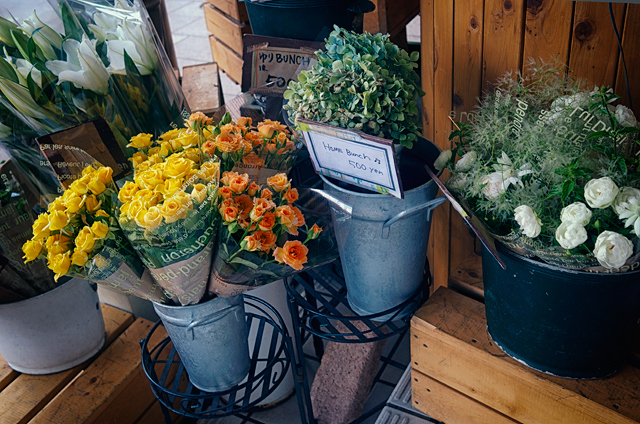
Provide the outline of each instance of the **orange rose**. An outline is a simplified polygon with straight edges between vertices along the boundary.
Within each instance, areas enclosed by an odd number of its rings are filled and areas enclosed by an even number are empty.
[[[236,194],[240,194],[246,190],[249,183],[249,179],[248,174],[244,174],[236,177],[230,180],[229,184],[229,188]]]
[[[299,227],[305,225],[305,221],[304,216],[300,210],[300,209],[296,207],[292,207],[294,214],[295,218],[293,224]]]
[[[296,188],[289,188],[291,189],[287,190],[283,196],[283,199],[287,201],[290,204],[294,203],[299,197],[298,192]]]
[[[249,216],[252,221],[258,221],[267,211],[263,206],[259,205],[255,205],[252,210]]]
[[[220,128],[220,132],[223,133],[232,133],[236,132],[236,125],[232,123],[227,123],[229,124],[222,125]]]
[[[261,136],[269,139],[272,138],[276,130],[274,126],[269,124],[265,124],[263,123],[258,125],[257,129]]]
[[[223,200],[219,206],[219,210],[221,211],[228,207],[233,206],[235,206],[235,203],[233,199],[230,198],[228,199]]]
[[[304,265],[307,261],[308,248],[299,241],[295,240],[293,241],[287,241],[282,248],[277,247],[273,253],[275,260],[279,263],[284,263],[296,270],[302,270]]]
[[[236,172],[228,171],[225,171],[220,179],[220,182],[225,185],[229,186],[231,180],[236,177],[240,176],[241,175]]]
[[[268,186],[277,192],[281,192],[290,188],[291,184],[287,177],[285,173],[279,173],[267,179]]]
[[[250,213],[254,205],[249,195],[245,194],[237,196],[233,199],[240,211],[240,217],[247,217]]]
[[[288,128],[284,125],[282,124],[278,121],[273,121],[269,119],[265,119],[262,123],[262,124],[271,125],[279,132],[283,132],[286,134],[290,133],[289,132]]]
[[[262,231],[267,231],[272,229],[275,224],[276,220],[276,218],[275,214],[271,212],[266,212],[263,216],[261,220],[259,221],[258,226]]]
[[[273,194],[272,191],[267,188],[266,188],[262,190],[261,193],[260,197],[264,199],[270,200],[271,199]]]
[[[259,241],[261,246],[261,250],[265,252],[269,252],[269,251],[276,246],[277,236],[271,231],[257,231],[254,235]]]
[[[195,112],[190,115],[188,119],[185,123],[185,127],[197,130],[198,128],[202,128],[212,122],[212,118],[208,117],[202,112]]]
[[[242,137],[235,134],[229,133],[222,133],[216,137],[215,146],[221,151],[227,153],[235,152],[241,149],[244,145],[242,141]]]
[[[257,250],[261,248],[260,242],[253,236],[246,236],[243,240],[240,245],[242,250],[253,251]]]
[[[314,224],[308,231],[308,238],[311,240],[318,238],[319,234],[322,232],[322,228],[320,227],[316,224]]]
[[[248,117],[241,117],[243,116],[239,117],[237,121],[237,125],[250,128],[252,124],[252,119]]]
[[[206,154],[210,156],[213,156],[215,152],[215,144],[213,141],[209,140],[202,145],[202,151]]]
[[[252,231],[256,231],[257,227],[255,223],[252,223],[252,222],[249,217],[239,217],[237,221],[241,228],[244,230]]]
[[[238,208],[234,206],[229,206],[222,210],[222,216],[225,222],[233,222],[237,220],[239,212]]]
[[[255,182],[251,182],[249,186],[247,191],[249,196],[255,196],[260,187]]]
[[[276,208],[276,217],[280,218],[280,224],[287,227],[291,226],[294,222],[295,217],[295,213],[291,206],[285,205]]]
[[[257,133],[253,131],[249,132],[247,132],[244,136],[245,141],[249,143],[254,147],[262,144],[262,137]]]
[[[231,199],[234,193],[233,192],[230,188],[226,186],[221,186],[223,187],[219,187],[218,195],[224,199]]]

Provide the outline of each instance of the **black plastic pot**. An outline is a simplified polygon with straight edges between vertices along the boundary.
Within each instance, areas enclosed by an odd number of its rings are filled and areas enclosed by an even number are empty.
[[[484,248],[482,254],[483,275],[488,333],[496,344],[508,355],[534,369],[558,376],[574,378],[601,378],[612,374],[621,369],[628,354],[640,314],[640,270],[614,274],[607,274],[571,271],[518,256],[498,243],[497,249],[508,269],[503,270]]]
[[[334,24],[349,30],[362,32],[363,14],[374,10],[375,6],[370,0],[269,0],[256,2],[245,0],[245,3],[253,34],[274,37],[314,41],[323,41],[333,29]]]

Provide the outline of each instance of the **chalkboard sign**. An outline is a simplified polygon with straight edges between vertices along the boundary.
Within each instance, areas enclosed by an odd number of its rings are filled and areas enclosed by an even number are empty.
[[[358,131],[347,130],[318,122],[298,118],[297,123],[304,136],[314,166],[317,173],[330,177],[383,194],[387,194],[403,199],[403,193],[394,149],[392,141],[368,135]]]

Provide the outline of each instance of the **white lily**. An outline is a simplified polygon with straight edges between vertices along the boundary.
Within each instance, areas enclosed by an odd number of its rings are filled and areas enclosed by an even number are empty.
[[[26,87],[7,79],[0,77],[0,90],[4,95],[13,105],[18,111],[30,117],[38,119],[46,119],[47,117],[44,113],[39,105],[34,101]]]
[[[76,40],[70,39],[65,40],[62,46],[67,55],[67,61],[49,61],[45,64],[48,69],[58,77],[59,82],[66,81],[72,82],[76,87],[88,89],[100,94],[107,94],[109,87],[109,73],[95,51],[95,40],[91,41],[83,35],[82,43]]]
[[[516,184],[522,187],[524,186],[520,178],[526,175],[533,173],[529,164],[525,164],[521,166],[520,170],[514,170],[512,162],[506,153],[502,152],[501,158],[497,160],[498,164],[493,165],[496,171],[484,177],[482,181],[486,185],[482,190],[485,196],[490,199],[496,198],[505,192],[511,184]]]
[[[148,30],[139,23],[128,20],[124,20],[118,28],[118,40],[107,40],[108,56],[111,62],[110,67],[111,72],[116,73],[124,73],[124,49],[132,59],[141,75],[149,75],[157,66],[158,60],[151,35]]]
[[[53,47],[60,49],[64,40],[61,35],[38,18],[35,9],[33,13],[29,18],[24,20],[21,26],[24,31],[31,36],[32,36],[35,42],[41,49],[44,55],[47,60],[54,60],[58,58]]]

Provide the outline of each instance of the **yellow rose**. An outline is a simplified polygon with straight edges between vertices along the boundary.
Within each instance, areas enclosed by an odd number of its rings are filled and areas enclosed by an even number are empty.
[[[184,156],[185,158],[197,163],[198,162],[200,161],[200,157],[199,150],[196,148],[188,148],[183,151]]]
[[[55,234],[57,235],[49,236],[47,239],[45,246],[49,254],[55,255],[66,252],[70,249],[71,239],[68,237],[61,234]]]
[[[189,159],[171,156],[166,162],[164,173],[165,178],[183,178],[194,168],[195,162]]]
[[[215,180],[219,177],[219,164],[220,163],[216,162],[209,161],[202,164],[198,173],[199,177],[206,182],[211,182]]]
[[[196,184],[193,188],[191,195],[191,198],[197,203],[201,203],[206,199],[207,195],[207,188],[208,187],[203,184]]]
[[[81,196],[87,194],[89,188],[88,187],[85,179],[79,179],[75,181],[70,185],[69,189],[74,192],[78,195]]]
[[[161,213],[159,207],[153,206],[148,209],[140,219],[137,218],[136,221],[137,223],[142,224],[143,227],[151,231],[157,229],[162,223],[163,217]]]
[[[160,213],[164,218],[167,223],[172,223],[185,218],[189,209],[189,208],[180,201],[180,199],[174,196],[166,200],[160,209],[159,208]]]
[[[109,167],[100,167],[96,172],[94,176],[105,185],[109,184],[113,181],[112,180],[113,169]]]
[[[171,178],[164,181],[164,186],[159,186],[157,190],[165,196],[165,197],[169,197],[173,195],[181,189],[183,185],[183,178]]]
[[[37,258],[42,250],[43,245],[41,240],[29,240],[22,245],[22,250],[24,254],[23,258],[25,263],[33,260]]]
[[[130,218],[135,219],[135,218],[140,210],[145,209],[142,200],[134,200],[129,203],[127,208],[126,213]],[[121,211],[122,213],[122,208]]]
[[[48,264],[49,269],[51,269],[55,274],[54,278],[57,283],[58,278],[63,275],[67,273],[70,267],[71,263],[69,252],[57,255],[52,257]]]
[[[135,216],[131,216],[135,219],[134,220],[138,226],[143,228],[145,227],[144,218],[145,214],[147,213],[147,209],[146,208],[142,208],[137,211],[137,212]]]
[[[98,178],[98,175],[94,174],[89,183],[88,186],[92,193],[98,195],[102,193],[106,188],[105,184],[102,182],[100,178]]]
[[[85,204],[86,210],[89,212],[94,212],[98,210],[101,206],[102,205],[102,201],[98,200],[96,196],[92,194],[86,197]]]
[[[158,154],[154,154],[149,156],[148,161],[151,165],[154,165],[162,163],[164,161],[162,157]]]
[[[41,213],[32,225],[33,239],[36,240],[40,240],[44,238],[49,236],[50,230],[49,215],[46,213]]]
[[[92,173],[96,170],[93,166],[89,165],[83,169],[82,173],[83,177],[84,175],[88,175]]]
[[[130,143],[126,146],[138,149],[149,147],[151,144],[151,139],[153,136],[152,134],[148,134],[142,133],[135,136],[130,139]]]
[[[172,139],[178,136],[182,130],[183,129],[175,129],[168,131],[161,135],[160,138],[163,140],[167,141]]]
[[[96,221],[92,224],[91,229],[91,231],[93,234],[95,238],[100,239],[105,238],[107,235],[109,231],[109,226],[106,224],[100,221]]]
[[[103,268],[107,266],[108,266],[109,262],[106,258],[99,254],[97,254],[93,259],[93,264],[99,268]]]
[[[68,215],[63,211],[53,211],[49,216],[49,230],[54,231],[59,230],[63,228],[69,223],[70,219],[69,215]]]
[[[154,147],[149,149],[147,153],[148,153],[149,156],[158,155],[160,154],[161,150],[160,146],[156,146]]]
[[[88,254],[85,252],[81,250],[77,249],[75,249],[71,257],[71,263],[78,266],[84,266],[86,263],[88,259]]]
[[[86,226],[82,228],[82,229],[76,237],[75,242],[76,250],[80,250],[84,251],[88,253],[92,250],[95,243],[94,237],[90,227]]]
[[[170,142],[164,141],[166,142],[162,142],[160,148],[160,155],[164,157],[168,157],[169,155],[173,153],[173,150]]]
[[[95,216],[98,217],[110,217],[109,213],[108,215],[104,210],[99,210],[95,212]]]
[[[158,205],[163,198],[162,194],[158,192],[150,191],[151,192],[144,196],[141,200],[145,209],[149,209],[150,207]]]
[[[120,206],[120,211],[121,219],[124,218],[126,218],[128,214],[128,210],[131,202],[127,202]]]
[[[153,190],[159,185],[164,184],[164,180],[162,171],[152,168],[140,173],[134,177],[135,181],[140,188],[144,188],[146,189]]]
[[[64,199],[64,204],[67,209],[67,212],[72,213],[76,213],[84,206],[87,195],[83,195],[82,198],[73,192],[70,192],[74,194]]]
[[[48,208],[48,212],[52,212],[56,210],[64,211],[66,208],[63,201],[62,197],[57,197],[53,202],[49,204]]]
[[[118,199],[123,203],[131,201],[133,197],[139,190],[138,185],[131,181],[127,181],[124,185],[119,191],[118,195]]]
[[[197,132],[193,131],[186,131],[180,135],[180,136],[173,140],[179,142],[181,148],[185,148],[197,146],[199,141]]]

